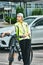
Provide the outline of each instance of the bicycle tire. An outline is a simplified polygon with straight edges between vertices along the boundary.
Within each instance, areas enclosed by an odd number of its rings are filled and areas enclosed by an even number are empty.
[[[31,64],[33,57],[33,51],[31,47],[30,52],[30,64]],[[21,57],[22,53],[19,57],[18,55],[18,57],[19,62],[22,58],[22,55]]]
[[[13,62],[14,58],[14,49],[12,47],[9,52],[9,56],[8,60],[11,62]]]
[[[33,57],[33,51],[31,47],[30,52],[30,64],[31,64]]]

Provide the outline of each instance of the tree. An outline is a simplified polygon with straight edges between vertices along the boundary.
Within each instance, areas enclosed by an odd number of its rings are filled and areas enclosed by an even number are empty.
[[[16,16],[18,12],[19,13],[23,13],[23,14],[25,18],[24,12],[24,8],[22,7],[17,7],[16,10]]]

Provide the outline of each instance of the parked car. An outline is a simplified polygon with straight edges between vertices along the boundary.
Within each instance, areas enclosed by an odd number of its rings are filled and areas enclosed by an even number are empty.
[[[29,24],[29,25],[31,36],[31,43],[33,47],[39,47],[37,46],[42,47],[43,45],[43,16],[39,16],[34,20]],[[28,22],[25,20],[24,20],[24,21]],[[28,21],[29,21],[29,20],[28,19]]]
[[[31,34],[30,28],[30,24],[39,16],[28,16],[24,18],[24,22],[26,22],[29,26],[29,31]]]
[[[28,24],[28,25],[35,20],[38,16],[28,16],[24,18],[24,22],[27,22]]]

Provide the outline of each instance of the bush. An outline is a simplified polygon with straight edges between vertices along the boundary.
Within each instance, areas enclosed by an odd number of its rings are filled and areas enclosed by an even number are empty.
[[[16,17],[12,18],[11,19],[11,24],[15,24],[17,20],[16,21]]]
[[[10,18],[11,20],[11,24],[15,24],[16,22],[16,17],[12,18],[11,19],[8,15],[6,18],[5,16],[5,21],[9,23],[10,25]]]
[[[6,22],[10,23],[9,20],[10,22],[10,17],[8,16],[6,16],[5,19]]]
[[[35,9],[32,11],[32,15],[43,15],[43,10],[41,9]]]

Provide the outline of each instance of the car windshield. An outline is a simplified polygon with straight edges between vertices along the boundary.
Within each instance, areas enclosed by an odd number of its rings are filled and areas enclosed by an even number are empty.
[[[35,17],[29,17],[31,18],[26,18],[25,17],[24,22],[27,22],[28,25],[37,18]]]

